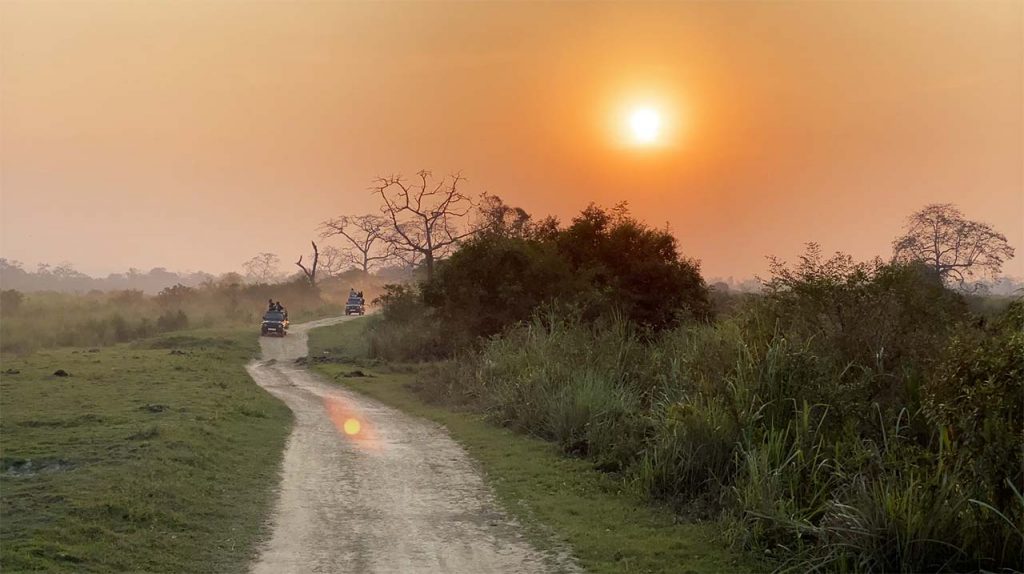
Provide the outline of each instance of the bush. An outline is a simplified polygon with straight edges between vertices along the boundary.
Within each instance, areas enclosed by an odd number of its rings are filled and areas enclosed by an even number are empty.
[[[540,305],[546,302],[566,297],[577,289],[571,272],[551,245],[536,240],[489,234],[477,238],[465,244],[451,257],[440,264],[434,280],[424,285],[424,301],[437,311],[437,316],[445,325],[447,331],[467,338],[465,345],[479,337],[491,336],[516,323],[527,320]]]
[[[788,338],[813,344],[815,354],[845,363],[854,363],[881,373],[894,373],[899,369],[926,370],[929,362],[939,356],[953,330],[968,317],[965,302],[959,294],[949,290],[926,268],[917,264],[886,264],[877,260],[867,263],[856,263],[848,255],[838,254],[826,259],[816,244],[810,244],[806,253],[795,267],[790,268],[774,259],[772,263],[773,278],[765,283],[761,325],[784,332]]]
[[[765,296],[716,324],[687,323],[652,335],[620,316],[596,322],[558,307],[542,306],[530,319],[480,343],[479,348],[419,382],[437,400],[453,400],[483,411],[491,420],[556,442],[566,454],[589,457],[600,468],[617,472],[642,495],[723,520],[737,545],[776,560],[780,570],[922,571],[1021,568],[1024,543],[1024,499],[1021,495],[1024,435],[1020,399],[1024,392],[1024,302],[1019,301],[981,327],[966,312],[962,300],[911,265],[859,264],[842,255],[825,260],[814,248],[796,269],[777,265]]]
[[[424,305],[420,293],[416,288],[405,285],[391,284],[385,286],[383,294],[373,302],[381,308],[381,312],[368,330],[369,344],[369,353],[371,357],[392,361],[420,361],[443,357],[451,351],[451,340],[442,336],[442,330],[435,318],[433,311]]]
[[[9,289],[0,291],[0,310],[7,315],[13,315],[18,312],[24,300],[24,294],[19,291],[12,289]]]
[[[156,329],[161,332],[171,331],[185,329],[188,325],[188,318],[184,311],[179,309],[175,312],[167,311],[162,314],[157,318],[156,325]]]
[[[629,216],[623,203],[612,210],[604,210],[592,205],[575,218],[570,226],[556,235],[554,242],[574,273],[583,278],[593,287],[587,295],[588,304],[599,314],[610,309],[620,310],[631,322],[646,328],[661,330],[677,325],[682,319],[705,320],[710,318],[712,310],[708,289],[699,272],[698,262],[680,257],[676,240],[667,230],[655,230]]]
[[[947,356],[925,387],[926,409],[933,422],[947,432],[951,445],[945,455],[948,460],[962,458],[965,462],[967,471],[977,477],[974,497],[993,504],[996,508],[1011,508],[1018,523],[1024,523],[1023,509],[1014,505],[1016,494],[1012,485],[1024,485],[1024,411],[1021,407],[1021,399],[1024,395],[1024,300],[1017,300],[1010,305],[1001,317],[981,333],[966,333],[959,336],[951,343]]]
[[[580,317],[592,323],[616,313],[643,328],[655,331],[667,329],[683,320],[707,320],[712,312],[708,291],[695,262],[680,257],[674,237],[666,231],[652,229],[628,216],[623,206],[608,211],[590,205],[565,230],[548,223],[541,226],[513,226],[514,233],[505,226],[497,226],[462,245],[450,258],[440,263],[435,277],[423,285],[423,301],[435,310],[447,333],[460,337],[455,346],[463,347],[527,320],[541,306],[556,303],[580,311]]]

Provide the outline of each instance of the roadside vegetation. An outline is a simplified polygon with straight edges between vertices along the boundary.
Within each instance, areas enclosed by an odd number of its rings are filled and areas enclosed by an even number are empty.
[[[569,550],[586,572],[609,573],[691,572],[696,573],[745,572],[756,570],[756,564],[729,550],[715,537],[716,524],[680,521],[670,509],[647,505],[612,475],[599,470],[586,460],[564,456],[553,443],[492,424],[479,412],[425,402],[416,390],[417,371],[430,366],[391,363],[367,359],[366,330],[374,321],[369,317],[312,330],[309,335],[309,356],[319,358],[312,367],[330,379],[407,412],[440,423],[482,468],[489,484],[506,510],[516,517],[537,548],[556,554]],[[353,366],[358,366],[358,376],[353,376]]]
[[[783,571],[941,571],[1024,569],[1024,411],[1024,304],[1019,297],[994,300],[970,294],[975,273],[994,272],[1013,252],[1002,235],[983,224],[966,221],[953,206],[930,206],[911,218],[906,235],[894,241],[896,258],[861,262],[842,254],[826,255],[812,243],[796,265],[774,260],[760,295],[734,296],[706,288],[696,262],[681,256],[670,233],[638,223],[623,209],[588,208],[564,228],[551,220],[535,222],[522,212],[491,202],[485,228],[438,265],[427,282],[390,287],[378,301],[383,311],[368,328],[366,354],[387,362],[424,361],[415,385],[421,400],[478,415],[495,424],[551,442],[564,454],[609,474],[623,489],[686,517],[715,520],[727,543],[768,561],[768,568]],[[931,262],[911,255],[931,237],[943,256]]]
[[[99,291],[78,294],[49,291],[25,292],[10,289],[0,292],[0,354],[26,354],[35,350],[73,346],[104,346],[143,339],[167,332],[198,328],[255,327],[270,298],[284,302],[293,321],[307,320],[315,317],[341,313],[343,300],[331,290],[312,287],[303,279],[271,284],[245,284],[240,277],[230,276],[192,288],[181,284],[165,288],[155,295],[148,295],[139,290]]]
[[[291,411],[253,383],[243,367],[258,351],[252,326],[244,330],[191,330],[104,348],[60,348],[19,356],[3,355],[0,383],[0,448],[0,562],[5,572],[35,571],[62,572],[244,572],[270,505],[283,447],[291,423]]]

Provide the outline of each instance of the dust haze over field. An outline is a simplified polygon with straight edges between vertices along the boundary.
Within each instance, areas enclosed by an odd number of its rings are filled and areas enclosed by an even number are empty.
[[[990,223],[1022,248],[1022,10],[1014,2],[886,3],[517,4],[197,3],[4,3],[0,8],[0,149],[0,256],[28,264],[69,262],[90,274],[157,267],[223,273],[263,250],[280,253],[287,267],[305,250],[318,222],[343,212],[362,213],[376,208],[366,188],[375,176],[427,168],[439,173],[463,170],[471,193],[487,190],[538,215],[570,216],[591,201],[607,205],[627,199],[640,219],[672,226],[685,254],[702,259],[704,275],[747,277],[764,271],[766,253],[790,258],[812,239],[862,258],[888,253],[890,240],[906,215],[928,202],[955,202],[972,218]],[[654,105],[665,117],[670,138],[654,148],[623,147],[618,131],[628,107]],[[1024,257],[1003,269],[1008,275],[1024,275]]]

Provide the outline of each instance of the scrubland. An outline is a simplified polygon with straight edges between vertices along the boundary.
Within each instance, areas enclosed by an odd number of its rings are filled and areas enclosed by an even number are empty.
[[[717,521],[722,542],[764,561],[766,569],[785,571],[947,571],[1024,569],[1024,408],[1024,300],[976,297],[948,287],[927,267],[916,262],[856,261],[842,254],[826,256],[813,244],[797,264],[774,263],[760,295],[715,293],[678,268],[689,264],[659,241],[658,232],[629,219],[586,212],[568,228],[522,238],[499,234],[476,239],[443,264],[434,278],[417,286],[392,287],[380,300],[383,311],[367,332],[367,355],[384,361],[426,361],[415,386],[422,400],[480,414],[492,423],[552,442],[566,456],[581,459],[618,480],[624,488],[683,517]],[[659,296],[676,285],[684,295],[682,304],[666,304]]]

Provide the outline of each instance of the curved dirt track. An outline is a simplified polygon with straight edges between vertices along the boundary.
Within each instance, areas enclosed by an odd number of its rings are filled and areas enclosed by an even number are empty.
[[[261,339],[263,359],[246,367],[255,381],[286,403],[295,414],[295,425],[285,450],[279,497],[272,518],[272,533],[251,570],[255,573],[407,573],[418,572],[487,573],[527,573],[552,571],[555,563],[527,543],[510,520],[501,513],[464,451],[440,427],[411,417],[351,391],[323,381],[293,362],[307,354],[306,335],[308,329],[345,320],[341,317],[293,326],[288,337]]]

